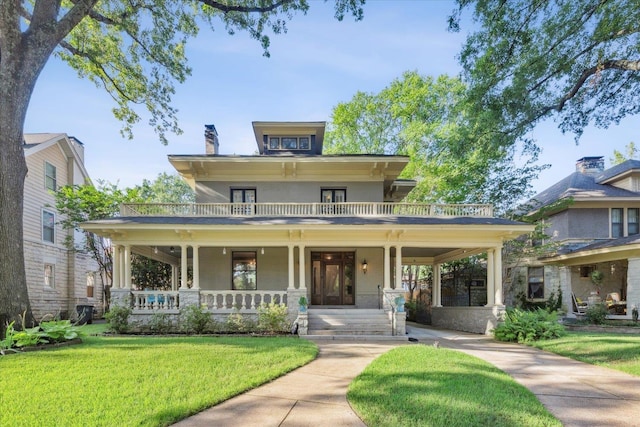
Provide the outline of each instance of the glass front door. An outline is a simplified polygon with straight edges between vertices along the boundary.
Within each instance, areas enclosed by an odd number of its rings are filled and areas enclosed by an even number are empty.
[[[355,283],[354,279],[355,265],[355,254],[352,252],[314,252],[312,255],[312,276],[313,280],[312,289],[312,299],[311,303],[314,305],[351,305],[355,304]]]

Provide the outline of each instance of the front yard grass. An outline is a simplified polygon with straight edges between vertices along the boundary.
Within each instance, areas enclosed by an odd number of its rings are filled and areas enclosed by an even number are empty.
[[[538,348],[580,361],[621,371],[636,376],[640,376],[640,334],[619,334],[584,332],[570,332],[565,337],[547,341],[540,341],[530,344]]]
[[[350,385],[347,397],[352,406],[367,425],[379,427],[390,426],[450,426],[561,426],[560,422],[548,412],[531,392],[517,383],[512,378],[489,363],[457,351],[420,345],[397,347],[382,355],[371,363]]]
[[[310,341],[289,337],[108,337],[89,336],[83,339],[83,344],[54,349],[0,357],[0,426],[88,425],[93,426],[160,426],[170,424],[259,385],[307,363],[317,356],[317,347]],[[100,326],[86,328],[89,333],[100,330]]]

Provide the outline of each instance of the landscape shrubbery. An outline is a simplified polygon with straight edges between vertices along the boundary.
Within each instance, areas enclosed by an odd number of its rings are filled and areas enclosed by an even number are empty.
[[[49,321],[42,321],[38,326],[31,328],[25,328],[21,330],[14,329],[15,321],[8,324],[6,330],[5,338],[0,341],[0,354],[4,355],[10,352],[17,352],[24,348],[44,345],[60,343],[73,340],[80,337],[81,333],[78,327],[67,320],[53,320]]]
[[[527,343],[539,340],[557,338],[562,336],[566,333],[564,327],[558,323],[557,312],[550,312],[544,309],[538,308],[532,311],[528,311],[517,308],[507,309],[502,323],[495,328],[494,333],[495,338],[501,341],[508,341],[522,343]]]

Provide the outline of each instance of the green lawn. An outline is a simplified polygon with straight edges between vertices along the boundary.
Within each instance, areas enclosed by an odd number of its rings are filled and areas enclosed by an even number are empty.
[[[567,336],[557,339],[532,343],[535,347],[577,360],[622,371],[640,377],[640,334],[620,334],[602,333],[570,332]]]
[[[417,426],[493,426],[561,426],[560,422],[551,415],[530,391],[518,384],[510,377],[487,362],[457,351],[420,345],[397,347],[374,360],[350,385],[347,398],[352,406],[367,425],[379,427],[390,426]]]
[[[0,426],[154,426],[167,425],[279,376],[314,359],[318,348],[311,342],[291,337],[221,337],[104,337],[90,336],[85,338],[83,344],[56,349],[0,357]],[[90,333],[100,331],[102,324],[84,328]]]

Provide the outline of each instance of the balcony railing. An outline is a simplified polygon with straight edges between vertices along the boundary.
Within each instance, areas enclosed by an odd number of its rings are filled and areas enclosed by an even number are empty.
[[[121,204],[120,214],[124,217],[141,216],[202,217],[278,217],[321,216],[333,217],[364,216],[376,217],[385,216],[424,217],[493,217],[493,205],[485,204],[436,204],[400,203],[349,202],[343,203],[208,203],[186,204],[153,203],[141,204]]]

